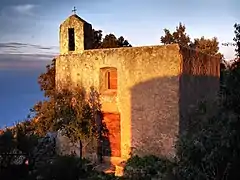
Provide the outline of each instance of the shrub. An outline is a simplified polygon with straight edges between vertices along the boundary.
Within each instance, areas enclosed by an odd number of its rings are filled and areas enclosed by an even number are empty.
[[[51,162],[45,164],[45,165],[38,169],[38,171],[32,179],[53,180],[82,180],[80,179],[89,180],[118,180],[116,179],[118,178],[113,175],[109,175],[95,171],[91,163],[86,159],[82,159],[73,155],[69,156],[58,156]]]
[[[88,161],[84,159],[80,160],[82,159],[72,156],[58,156],[51,162],[45,164],[45,165],[38,169],[37,176],[42,179],[45,180],[53,180],[51,179],[60,180],[67,180],[65,179],[72,180],[77,180],[80,178],[86,178],[91,170],[91,167],[87,165]]]
[[[151,155],[150,156],[140,157],[138,156],[134,156],[129,159],[126,163],[126,165],[124,171],[124,176],[126,179],[130,179],[139,180],[143,179],[145,180],[153,178],[163,178],[167,176],[168,174],[173,172],[173,169],[175,165],[176,164],[170,161],[165,158],[159,158],[155,156]]]
[[[180,177],[185,180],[200,179],[214,179],[218,180],[223,179],[231,179],[240,178],[240,174],[238,170],[240,157],[239,153],[240,151],[240,120],[239,122],[240,117],[232,112],[220,109],[218,114],[213,117],[206,120],[202,122],[201,129],[193,134],[186,134],[182,136],[177,144],[178,170]]]

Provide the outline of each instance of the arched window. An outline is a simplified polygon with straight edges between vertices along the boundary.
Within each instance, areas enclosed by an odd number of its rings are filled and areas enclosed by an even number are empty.
[[[112,67],[108,67],[110,68],[101,68],[100,73],[101,71],[100,78],[100,89],[103,93],[103,91],[112,90],[117,90],[117,69]]]

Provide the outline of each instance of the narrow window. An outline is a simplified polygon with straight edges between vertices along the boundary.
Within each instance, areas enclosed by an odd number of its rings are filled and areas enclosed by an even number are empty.
[[[107,89],[111,89],[116,90],[117,88],[117,71],[115,70],[111,70],[107,72]]]
[[[116,94],[118,80],[117,77],[117,68],[113,67],[105,67],[100,69],[100,92],[103,93],[108,93],[106,94],[111,93]]]
[[[111,87],[109,86],[111,86],[110,82],[111,80],[111,76],[110,72],[107,72],[107,89],[111,89]]]
[[[68,31],[68,45],[69,51],[75,51],[75,37],[74,28],[69,28]]]

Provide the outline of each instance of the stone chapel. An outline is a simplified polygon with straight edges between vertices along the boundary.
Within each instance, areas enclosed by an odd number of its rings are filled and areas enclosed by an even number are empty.
[[[91,24],[82,19],[77,14],[73,14],[64,21],[60,26],[60,31],[59,36],[60,42],[60,53],[56,60],[56,86],[59,91],[64,88],[71,89],[80,85],[84,87],[88,93],[92,86],[100,93],[103,116],[107,127],[110,133],[109,137],[111,152],[108,156],[127,159],[132,151],[140,155],[172,156],[175,152],[174,146],[176,137],[182,133],[185,129],[191,125],[191,121],[189,117],[199,101],[204,100],[209,104],[214,101],[219,88],[220,64],[220,60],[216,57],[207,55],[197,51],[183,47],[177,44],[165,45],[120,48],[98,49],[92,49],[93,39],[92,27]]]

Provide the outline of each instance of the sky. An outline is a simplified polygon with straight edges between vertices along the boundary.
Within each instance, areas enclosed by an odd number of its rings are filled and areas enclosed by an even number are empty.
[[[170,0],[166,1],[160,0],[107,0],[103,1],[97,0],[1,0],[0,11],[0,22],[1,26],[0,31],[0,95],[0,103],[1,107],[11,102],[15,104],[15,110],[24,109],[24,114],[30,103],[33,103],[42,96],[37,85],[37,78],[40,73],[44,71],[46,64],[50,62],[53,57],[58,54],[59,50],[58,38],[59,36],[59,26],[66,18],[72,14],[71,10],[76,6],[78,15],[93,25],[93,29],[102,29],[104,34],[112,33],[118,36],[122,36],[130,42],[133,46],[152,45],[156,45],[160,44],[160,37],[164,34],[163,29],[175,30],[176,26],[181,22],[186,26],[186,30],[191,38],[199,38],[202,36],[209,38],[217,37],[220,43],[233,42],[234,32],[233,23],[240,23],[240,13],[237,8],[240,4],[240,0]],[[234,58],[234,47],[220,46],[220,52],[222,52],[227,60]],[[14,119],[19,114],[10,112],[0,108],[0,114],[5,114],[4,118]],[[18,94],[14,95],[21,99],[10,98],[12,93],[17,93],[16,89],[20,89]],[[27,104],[20,104],[25,100]]]
[[[58,32],[60,23],[64,21],[71,13],[73,6],[76,6],[78,15],[93,25],[94,29],[101,29],[105,33],[113,33],[117,36],[123,35],[131,44],[135,46],[160,44],[160,37],[163,33],[164,27],[173,31],[180,22],[186,25],[188,34],[193,38],[204,36],[210,38],[216,36],[221,43],[232,42],[234,31],[233,27],[234,23],[239,22],[240,14],[237,8],[240,4],[239,0],[170,0],[166,1],[158,0],[106,0],[104,1],[94,0],[6,0],[1,0],[0,11],[0,21],[1,25],[0,32],[0,53],[5,55],[1,59],[10,58],[17,60],[13,54],[26,54],[21,59],[41,60],[45,59],[49,59],[49,55],[58,54]],[[234,55],[233,47],[221,47],[220,51],[224,53],[226,59],[231,59]],[[36,56],[35,59],[31,56]]]

